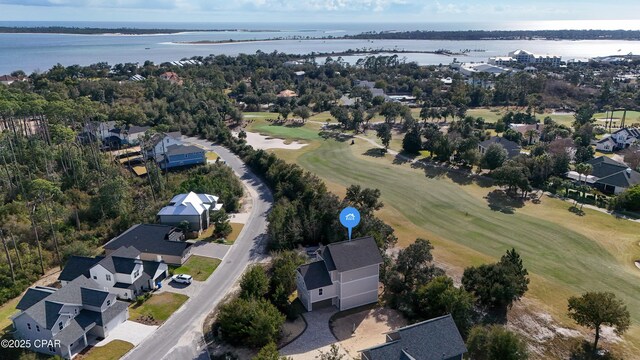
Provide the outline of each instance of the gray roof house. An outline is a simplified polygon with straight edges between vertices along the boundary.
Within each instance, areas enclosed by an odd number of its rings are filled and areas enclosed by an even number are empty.
[[[315,261],[301,266],[297,269],[296,276],[298,295],[303,304],[308,311],[327,306],[336,306],[340,311],[376,302],[378,301],[379,266],[383,261],[378,246],[371,236],[357,239],[330,244],[319,249]]]
[[[28,290],[17,305],[20,312],[12,317],[13,325],[15,331],[14,336],[19,339],[30,340],[31,350],[49,355],[56,355],[70,359],[85,348],[88,344],[88,337],[104,338],[114,329],[128,318],[128,304],[117,300],[115,295],[101,289],[96,282],[84,276],[79,276],[60,289],[44,287],[35,287]]]
[[[133,247],[140,252],[140,259],[144,261],[154,261],[158,262],[163,261],[168,264],[173,265],[181,265],[188,260],[191,255],[191,243],[184,242],[185,238],[184,234],[173,226],[158,224],[136,224],[104,245],[107,256],[114,252],[122,247]]]
[[[467,350],[463,339],[450,314],[401,328],[386,334],[386,343],[378,346],[361,350],[361,360],[462,360],[464,354]]]
[[[219,197],[208,194],[197,194],[193,192],[174,196],[167,206],[163,207],[157,214],[158,221],[163,224],[177,226],[183,221],[187,221],[190,226],[190,230],[199,233],[208,228],[210,224],[210,213],[214,211],[218,211],[222,208],[223,204],[218,202]]]
[[[520,145],[512,141],[496,136],[494,136],[489,139],[479,143],[478,148],[480,155],[484,155],[485,152],[490,145],[494,144],[498,144],[502,146],[507,150],[508,158],[514,157],[520,154],[521,149]]]
[[[135,247],[121,247],[105,257],[101,256],[93,258],[74,256],[69,260],[58,278],[63,286],[80,276],[86,276],[97,282],[100,288],[115,294],[121,299],[126,299],[130,300],[143,293],[157,288],[157,283],[168,276],[168,265],[162,261],[144,261],[140,259],[141,253]]]
[[[590,160],[587,163],[592,165],[593,170],[589,177],[593,181],[586,181],[603,192],[617,194],[632,186],[640,183],[640,173],[630,168],[625,164],[614,160],[605,156],[601,156]]]

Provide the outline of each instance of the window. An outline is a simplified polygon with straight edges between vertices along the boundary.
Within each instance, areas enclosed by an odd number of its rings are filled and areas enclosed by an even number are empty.
[[[136,270],[133,275],[135,279],[135,277],[138,277],[139,273],[139,272],[140,271]]]
[[[323,288],[319,289],[319,294],[320,296],[323,295],[323,289],[321,289]]]
[[[63,323],[61,322],[59,322],[59,330],[62,330],[63,328]]]
[[[39,332],[40,332],[40,328],[39,325],[36,325],[36,331]]]
[[[109,274],[104,275],[106,276],[106,280],[109,281],[111,281],[111,275]]]
[[[93,277],[94,280],[97,280],[97,276],[95,274]]]
[[[27,323],[27,326],[28,330],[31,330],[31,324],[29,323]]]
[[[107,306],[110,306],[111,305],[111,301],[109,300],[107,300]]]
[[[78,313],[78,309],[76,307],[74,310],[75,315],[76,314]]]

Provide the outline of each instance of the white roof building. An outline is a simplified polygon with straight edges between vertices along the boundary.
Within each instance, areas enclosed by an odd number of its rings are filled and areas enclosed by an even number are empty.
[[[222,208],[223,204],[218,202],[219,197],[208,194],[197,194],[193,192],[185,194],[181,194],[174,196],[167,206],[163,207],[157,214],[158,219],[160,223],[175,226],[179,225],[184,221],[189,222],[192,231],[201,232],[209,227],[209,216],[212,211],[218,211]]]

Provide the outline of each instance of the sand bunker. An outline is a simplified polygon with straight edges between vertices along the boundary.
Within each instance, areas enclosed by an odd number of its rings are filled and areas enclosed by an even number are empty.
[[[270,149],[280,149],[297,150],[302,148],[308,145],[308,144],[301,143],[297,142],[285,143],[285,140],[270,137],[262,135],[258,133],[254,133],[246,131],[247,136],[246,140],[249,145],[256,149],[261,149],[265,150]],[[233,136],[238,136],[235,132]]]

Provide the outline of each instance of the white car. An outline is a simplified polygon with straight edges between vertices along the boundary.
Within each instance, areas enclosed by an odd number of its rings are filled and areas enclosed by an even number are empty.
[[[192,280],[192,276],[185,274],[177,274],[172,276],[172,281],[174,281],[178,283],[189,284],[191,284]]]

